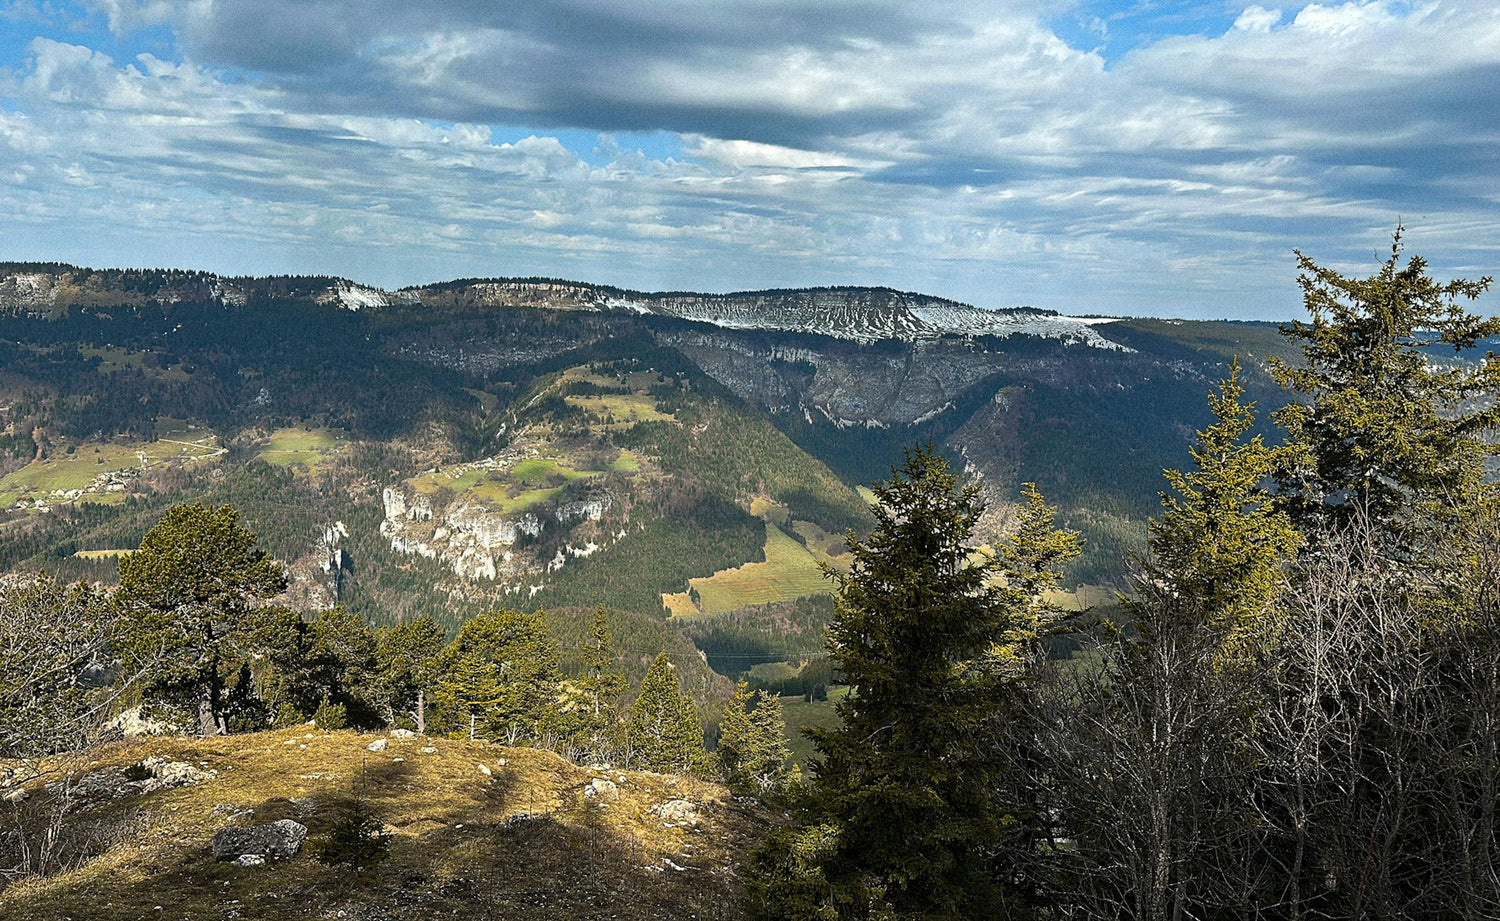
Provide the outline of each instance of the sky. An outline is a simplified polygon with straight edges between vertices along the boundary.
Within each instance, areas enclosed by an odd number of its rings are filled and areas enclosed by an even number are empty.
[[[95,267],[182,267],[232,274],[333,274],[388,288],[466,277],[553,276],[644,290],[720,291],[820,285],[883,285],[998,308],[1028,305],[1081,314],[1284,319],[1301,314],[1293,249],[1349,274],[1371,275],[1403,223],[1407,253],[1425,256],[1440,279],[1500,274],[1500,5],[1491,0],[1263,5],[1155,0],[164,0],[0,0],[0,260],[62,261]]]

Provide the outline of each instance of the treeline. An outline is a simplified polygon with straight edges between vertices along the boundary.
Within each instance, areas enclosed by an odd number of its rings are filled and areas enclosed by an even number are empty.
[[[168,510],[131,555],[120,560],[120,587],[109,597],[81,582],[67,587],[45,576],[9,582],[0,592],[5,657],[0,677],[0,757],[25,757],[78,748],[100,737],[102,717],[131,703],[162,728],[208,735],[250,732],[313,721],[322,729],[406,728],[417,732],[545,747],[575,759],[643,769],[739,778],[763,791],[780,784],[787,754],[777,699],[740,688],[721,713],[703,714],[682,681],[674,656],[696,660],[697,652],[663,648],[632,687],[626,674],[640,671],[616,650],[608,614],[599,606],[580,632],[566,634],[570,667],[543,611],[491,610],[469,619],[450,640],[438,623],[425,617],[378,630],[340,606],[311,619],[266,601],[285,588],[285,575],[230,506],[177,505]],[[722,756],[708,756],[704,724],[715,724]],[[81,679],[104,663],[113,680],[103,685]],[[753,760],[752,776],[731,761]]]
[[[1390,259],[1369,279],[1348,279],[1299,256],[1310,321],[1285,328],[1303,360],[1272,365],[1278,380],[1299,398],[1273,414],[1285,437],[1276,447],[1257,436],[1237,364],[1209,400],[1214,422],[1196,434],[1190,470],[1173,470],[1120,622],[1068,662],[1047,661],[1043,640],[1069,621],[1041,600],[1079,545],[1035,490],[1027,495],[1018,530],[990,557],[970,545],[981,504],[930,449],[915,451],[895,478],[878,488],[877,528],[857,546],[830,635],[830,658],[852,689],[838,704],[842,727],[814,733],[820,755],[793,826],[774,832],[756,858],[752,911],[761,918],[1115,918],[1128,919],[1491,918],[1500,916],[1500,664],[1500,485],[1484,473],[1499,423],[1500,356],[1456,367],[1428,362],[1427,347],[1464,351],[1500,331],[1500,319],[1469,315],[1461,303],[1484,292],[1489,281],[1434,283],[1419,257],[1400,264],[1399,233]]]

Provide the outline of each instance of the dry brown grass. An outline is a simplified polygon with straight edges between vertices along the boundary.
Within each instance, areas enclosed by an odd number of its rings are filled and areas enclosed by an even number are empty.
[[[111,847],[87,865],[54,878],[28,880],[0,893],[0,919],[286,919],[293,918],[406,919],[448,917],[571,919],[740,918],[740,865],[765,828],[766,815],[732,800],[721,787],[686,778],[626,771],[616,800],[600,804],[581,795],[594,773],[547,752],[452,740],[394,740],[382,754],[364,750],[374,736],[300,729],[208,740],[159,739],[108,746],[97,753],[98,766],[131,764],[152,753],[219,771],[218,777],[195,785],[102,803],[85,814],[93,820],[131,819],[136,837]],[[357,792],[392,833],[389,859],[364,870],[326,867],[311,859],[308,848],[291,860],[255,869],[212,860],[210,841],[218,828],[293,818],[308,826],[313,841],[350,807]],[[648,810],[677,797],[700,805],[697,827],[672,827]],[[223,804],[252,812],[238,821],[213,809]]]

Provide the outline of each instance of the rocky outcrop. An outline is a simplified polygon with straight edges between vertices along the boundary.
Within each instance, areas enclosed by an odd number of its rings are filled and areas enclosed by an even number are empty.
[[[435,509],[427,496],[409,494],[403,487],[394,486],[383,489],[385,516],[379,530],[394,552],[442,561],[456,575],[471,582],[495,581],[503,576],[541,568],[545,561],[532,561],[533,566],[516,558],[515,545],[539,536],[549,521],[566,528],[582,521],[599,521],[612,505],[612,497],[602,492],[507,516],[471,499],[460,500],[447,509]],[[589,557],[600,548],[595,542],[583,541],[580,546],[564,545],[545,566],[553,571],[571,558]],[[493,467],[497,461],[493,458],[475,465]]]
[[[71,792],[77,796],[96,799],[110,799],[130,795],[141,795],[211,779],[218,776],[217,771],[201,769],[185,762],[169,761],[160,757],[153,756],[142,760],[134,772],[119,766],[110,766],[84,775],[75,782]],[[60,788],[60,783],[49,784],[49,790]],[[134,776],[144,772],[144,777]]]
[[[300,851],[308,832],[307,827],[293,820],[283,819],[266,825],[247,827],[222,829],[213,836],[212,853],[216,861],[234,861],[244,866],[259,865],[272,860],[293,858]]]

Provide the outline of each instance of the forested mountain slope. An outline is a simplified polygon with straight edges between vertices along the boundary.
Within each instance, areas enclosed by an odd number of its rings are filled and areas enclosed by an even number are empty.
[[[1154,505],[1162,468],[1181,464],[1191,433],[1205,421],[1204,394],[1239,354],[1252,398],[1280,401],[1261,365],[1284,347],[1270,324],[1071,320],[1032,308],[995,311],[884,289],[817,289],[724,295],[652,294],[541,279],[461,281],[387,293],[336,277],[236,279],[172,270],[97,271],[62,265],[6,263],[0,275],[0,565],[112,580],[114,551],[130,550],[168,504],[185,500],[233,504],[292,574],[291,598],[315,610],[340,600],[376,623],[430,613],[451,626],[492,605],[611,606],[659,619],[665,596],[692,596],[690,581],[765,559],[768,523],[807,551],[787,564],[802,574],[839,552],[838,534],[869,523],[855,487],[885,476],[905,445],[932,439],[986,490],[989,535],[1002,532],[1022,483],[1034,481],[1086,539],[1086,554],[1069,576],[1073,582],[1117,581]],[[773,603],[798,587],[747,595],[746,603]]]

